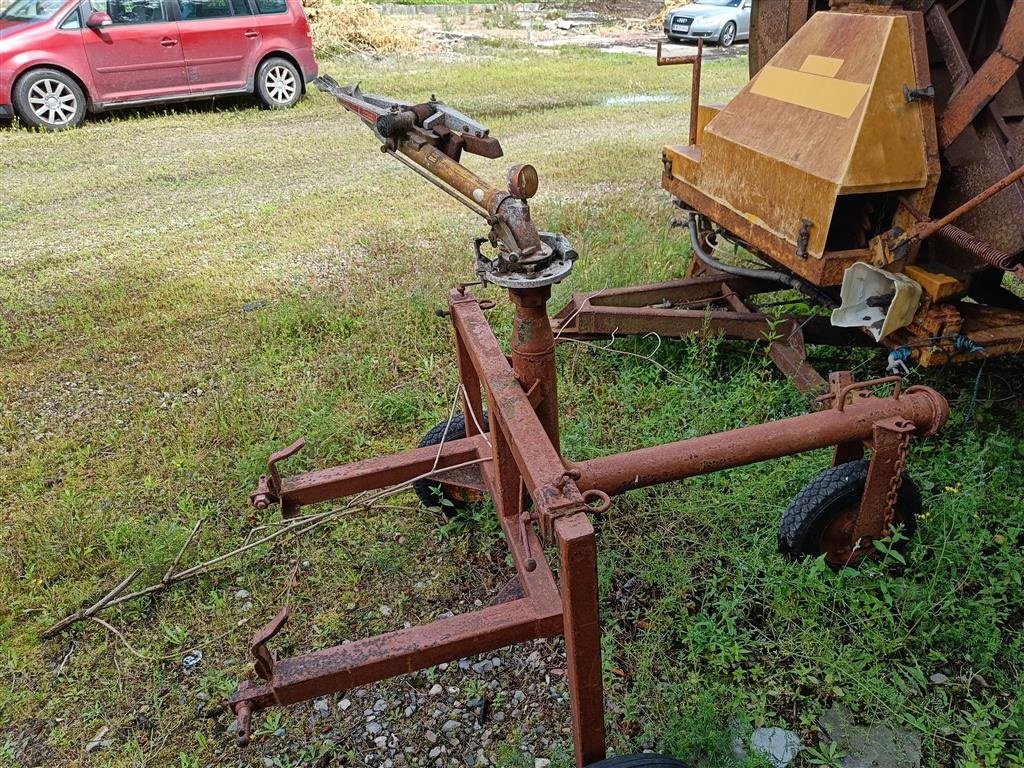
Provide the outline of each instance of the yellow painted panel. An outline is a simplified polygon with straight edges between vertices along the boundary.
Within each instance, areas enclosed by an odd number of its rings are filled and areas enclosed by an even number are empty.
[[[750,90],[753,94],[847,119],[851,117],[863,99],[869,88],[868,84],[851,82],[798,71],[783,69],[769,65],[760,72]]]
[[[836,77],[841,67],[845,63],[843,59],[815,55],[812,54],[807,56],[800,68],[801,72],[832,78]]]
[[[940,301],[967,290],[967,285],[949,275],[931,272],[914,265],[909,265],[904,268],[904,274],[921,285],[927,295],[934,300]]]

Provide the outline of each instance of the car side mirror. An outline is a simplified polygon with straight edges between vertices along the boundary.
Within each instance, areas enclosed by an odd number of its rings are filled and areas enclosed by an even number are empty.
[[[86,20],[86,26],[91,29],[98,29],[109,26],[113,24],[111,16],[107,13],[102,11],[93,11]]]

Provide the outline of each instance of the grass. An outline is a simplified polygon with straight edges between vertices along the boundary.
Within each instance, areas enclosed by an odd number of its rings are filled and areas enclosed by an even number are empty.
[[[269,452],[304,434],[309,446],[287,469],[308,469],[409,447],[446,414],[456,380],[447,327],[432,314],[455,282],[470,277],[469,243],[480,223],[379,153],[369,132],[318,93],[290,112],[197,107],[112,115],[60,135],[0,131],[0,500],[0,666],[0,763],[99,766],[245,764],[314,765],[325,756],[356,763],[367,748],[357,717],[333,722],[330,743],[308,724],[308,704],[264,716],[256,745],[240,755],[220,721],[198,716],[247,673],[247,638],[287,598],[297,613],[277,646],[285,652],[308,650],[471,607],[497,591],[508,570],[492,525],[438,528],[430,513],[382,510],[370,518],[342,521],[321,537],[257,552],[151,601],[135,601],[105,615],[143,659],[94,622],[41,642],[39,632],[142,565],[141,585],[159,579],[199,517],[207,521],[186,563],[235,547],[251,528],[277,518],[247,508],[247,496]],[[955,418],[941,438],[916,446],[909,465],[925,493],[928,514],[905,569],[831,572],[818,563],[787,564],[775,554],[775,525],[793,494],[829,461],[824,451],[627,495],[598,523],[610,742],[619,753],[649,745],[710,766],[736,766],[729,749],[731,730],[782,724],[816,742],[818,715],[840,701],[866,722],[889,721],[922,736],[925,766],[1009,767],[1023,762],[1022,727],[1024,485],[1020,381],[1010,364],[991,362],[983,375],[976,430],[959,431],[974,370],[916,375],[950,394]],[[512,161],[530,161],[542,174],[534,217],[569,236],[583,255],[570,280],[555,290],[554,308],[574,291],[679,276],[686,262],[667,199],[658,189],[659,148],[685,133],[684,101],[605,106],[605,99],[635,93],[679,95],[686,78],[645,58],[566,50],[550,53],[482,45],[454,58],[338,62],[326,69],[339,80],[411,99],[432,93],[489,123]],[[662,344],[655,355],[678,379],[633,359],[568,345],[559,351],[565,453],[581,458],[804,412],[806,401],[752,348],[686,340]],[[517,766],[520,734],[543,722],[568,747],[566,707],[537,704],[526,720],[497,731],[493,759]],[[705,98],[720,101],[744,82],[745,60],[723,58],[705,66]],[[882,370],[881,354],[853,359],[862,376]],[[180,657],[196,646],[205,654],[196,672],[184,673]],[[105,726],[112,744],[87,754],[84,746]],[[499,179],[507,162],[476,161],[473,166]],[[500,336],[509,330],[506,304],[491,313]],[[618,341],[620,349],[651,353],[653,342]],[[830,764],[821,748],[802,757],[803,765]],[[246,612],[233,594],[247,589],[254,607]],[[950,679],[941,687],[928,681],[939,670]]]

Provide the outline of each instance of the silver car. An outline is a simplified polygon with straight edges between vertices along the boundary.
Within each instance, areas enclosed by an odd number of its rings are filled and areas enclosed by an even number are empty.
[[[723,47],[731,46],[736,40],[749,40],[752,0],[700,0],[694,3],[669,12],[665,19],[664,32],[671,41],[695,41],[699,39],[717,42]]]

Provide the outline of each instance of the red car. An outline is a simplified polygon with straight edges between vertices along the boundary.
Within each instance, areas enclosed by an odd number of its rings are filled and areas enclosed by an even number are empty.
[[[15,0],[0,16],[0,118],[18,117],[28,125],[55,131],[80,124],[86,113],[141,104],[253,92],[267,108],[290,108],[302,97],[306,84],[318,75],[310,28],[300,0]]]

